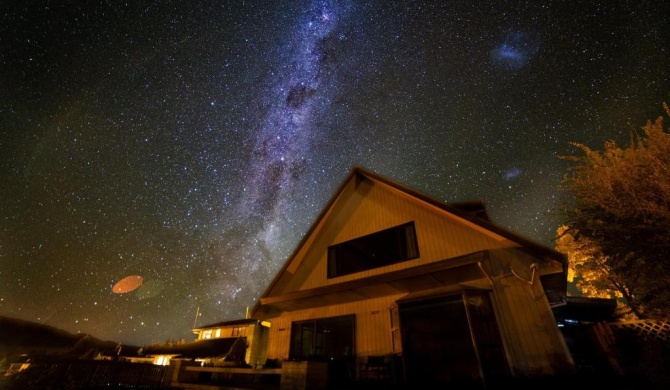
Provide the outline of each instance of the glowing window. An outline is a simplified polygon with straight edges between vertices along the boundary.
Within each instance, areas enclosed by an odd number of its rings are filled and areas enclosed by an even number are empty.
[[[246,336],[246,326],[242,326],[244,327],[233,327],[232,332],[232,336],[235,337],[242,337]]]
[[[161,355],[156,358],[155,364],[158,365],[164,366],[169,365],[169,362],[170,360],[168,356],[165,356]]]

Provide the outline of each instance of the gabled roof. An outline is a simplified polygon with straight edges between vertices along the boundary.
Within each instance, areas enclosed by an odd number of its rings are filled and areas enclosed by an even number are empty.
[[[229,326],[247,325],[252,324],[256,324],[260,322],[255,319],[240,319],[236,320],[225,321],[198,327],[192,329],[194,332],[207,329],[215,328],[219,328]]]
[[[565,255],[495,224],[490,221],[486,212],[484,202],[478,201],[455,203],[446,203],[437,199],[359,166],[355,166],[350,172],[313,223],[275,277],[260,297],[267,297],[281,278],[297,254],[327,215],[350,181],[360,179],[366,179],[386,185],[437,208],[452,214],[480,227],[503,237],[519,245],[520,249],[529,253],[538,258],[560,263],[565,271],[567,267],[567,259]],[[260,305],[260,299],[251,312],[256,313]]]
[[[348,181],[357,175],[362,175],[395,188],[412,196],[460,217],[479,226],[502,236],[510,240],[531,251],[536,255],[553,259],[567,265],[567,261],[565,255],[561,253],[529,239],[516,233],[490,222],[488,215],[485,210],[485,205],[483,201],[477,201],[453,203],[447,203],[437,199],[378,174],[360,167],[356,165],[347,178],[325,208],[324,213],[334,202]],[[313,226],[315,226],[322,217],[323,213],[321,214]]]

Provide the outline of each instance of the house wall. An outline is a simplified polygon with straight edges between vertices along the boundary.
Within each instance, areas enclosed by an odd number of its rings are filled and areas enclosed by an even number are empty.
[[[322,227],[308,245],[303,246],[287,270],[292,274],[278,283],[274,293],[279,293],[314,288],[412,267],[487,249],[498,249],[517,245],[500,236],[435,207],[422,203],[391,187],[364,181],[356,187],[345,190],[343,196],[349,196],[348,200],[337,205],[321,223]],[[415,221],[420,258],[362,272],[330,279],[327,278],[327,247],[332,245],[405,223]]]
[[[559,330],[539,279],[539,271],[532,277],[531,265],[535,259],[519,251],[506,249],[491,252],[486,267],[493,281],[480,280],[479,283],[492,283],[493,292],[492,298],[508,361],[512,374],[516,376],[541,376],[574,371],[574,363]],[[358,357],[393,353],[389,308],[405,294],[396,295],[343,304],[283,313],[276,317],[266,319],[272,322],[268,347],[268,358],[284,360],[289,356],[291,323],[296,321],[356,314],[356,348],[355,352]],[[510,269],[514,269],[518,276],[512,273]]]
[[[492,273],[494,290],[493,298],[496,309],[496,314],[512,373],[517,376],[540,376],[571,372],[575,369],[570,353],[559,330],[539,278],[539,270],[533,278],[531,266],[533,258],[513,250],[491,251],[488,266]],[[512,268],[516,271],[516,276],[511,272]]]
[[[285,360],[289,358],[291,324],[295,321],[333,317],[354,314],[356,331],[355,354],[359,356],[375,355],[392,353],[392,345],[391,341],[389,309],[401,295],[396,295],[350,303],[290,312],[286,312],[281,316],[267,319],[273,324],[270,328],[267,358]]]
[[[246,363],[254,367],[262,366],[266,362],[270,328],[259,324],[250,324],[247,329],[247,343],[248,347],[246,353],[245,359]]]

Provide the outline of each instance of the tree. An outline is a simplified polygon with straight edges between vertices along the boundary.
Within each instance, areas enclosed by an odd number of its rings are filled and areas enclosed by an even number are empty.
[[[637,318],[670,318],[670,134],[663,130],[663,116],[654,121],[649,120],[642,128],[643,134],[632,136],[628,147],[622,149],[613,141],[607,141],[602,152],[593,150],[583,144],[573,143],[584,154],[580,156],[568,156],[562,158],[573,163],[564,177],[562,187],[573,194],[576,202],[566,213],[566,225],[560,229],[557,249],[565,251],[571,259],[572,275],[579,279],[577,287],[597,296],[609,295],[623,298]],[[670,117],[670,108],[664,103],[665,113]]]
[[[589,238],[582,235],[575,236],[569,226],[563,225],[557,229],[556,250],[568,255],[568,282],[573,283],[583,296],[601,298],[615,298],[618,302],[619,314],[626,317],[630,312],[637,317],[642,317],[642,313],[637,313],[637,307],[630,307],[627,302],[632,300],[633,292],[626,279],[617,274],[597,246]]]

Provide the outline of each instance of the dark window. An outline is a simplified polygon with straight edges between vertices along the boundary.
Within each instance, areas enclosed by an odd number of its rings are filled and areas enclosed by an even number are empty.
[[[485,379],[501,379],[509,376],[509,368],[489,291],[469,291],[460,294],[399,303],[399,313],[403,345],[402,350],[407,378],[410,382],[420,381],[443,383],[460,379],[479,379],[483,373]]]
[[[467,381],[478,378],[480,374],[476,353],[473,345],[466,312],[461,295],[433,298],[425,300],[400,303],[400,314],[403,339],[403,357],[406,363],[406,370],[407,380],[411,382],[446,383],[455,378],[461,378]]]
[[[354,355],[355,316],[348,316],[319,319],[296,322],[292,323],[291,336],[291,346],[289,359],[294,360],[305,360],[320,361],[349,358]]]
[[[485,292],[469,292],[465,295],[471,328],[475,337],[475,341],[479,356],[480,364],[485,375],[490,378],[506,377],[510,373],[506,359],[502,340],[489,293]]]
[[[419,257],[417,240],[414,222],[404,224],[328,247],[328,278],[341,276],[389,265]]]

